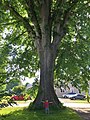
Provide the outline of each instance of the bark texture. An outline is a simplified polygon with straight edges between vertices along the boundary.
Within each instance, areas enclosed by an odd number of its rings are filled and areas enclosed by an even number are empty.
[[[37,108],[35,107],[40,107],[42,105],[42,101],[48,100],[53,103],[52,104],[52,105],[58,107],[59,107],[60,102],[57,97],[54,90],[54,80],[53,82],[54,78],[54,63],[55,59],[53,50],[51,49],[53,48],[46,47],[44,51],[41,52],[40,57],[40,84],[38,93],[36,98],[34,102],[33,103],[34,107]]]

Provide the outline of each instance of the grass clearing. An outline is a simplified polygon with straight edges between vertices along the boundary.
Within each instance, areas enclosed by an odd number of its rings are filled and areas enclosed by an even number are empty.
[[[87,102],[87,100],[70,100],[71,103],[81,103],[86,104],[84,103],[89,104],[90,104],[90,102]]]
[[[72,102],[77,103],[86,103],[90,104],[89,102],[86,101],[88,100],[75,100],[73,101],[72,99]]]
[[[68,98],[59,98],[59,99],[62,103],[66,103],[64,102],[69,103],[85,103],[90,104],[90,102],[87,102],[86,98],[85,100],[72,100]]]
[[[25,108],[13,107],[6,107],[8,108],[4,108],[0,109],[0,120],[83,120],[76,114],[78,113],[76,113],[72,110],[68,108],[66,108],[62,110],[52,110],[51,109],[50,114],[46,114],[45,115],[44,110],[30,111]]]

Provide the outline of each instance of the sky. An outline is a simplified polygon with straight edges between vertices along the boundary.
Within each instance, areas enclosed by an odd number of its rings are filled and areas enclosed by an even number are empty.
[[[32,84],[34,81],[35,77],[30,78],[26,77],[25,76],[25,80],[21,80],[21,81],[24,86],[27,82],[28,83]]]
[[[36,76],[31,78],[25,77],[24,81],[23,78],[21,81],[24,86],[27,82],[28,83],[32,84],[35,80],[35,78],[41,79],[40,78],[40,70],[38,70],[35,75]]]

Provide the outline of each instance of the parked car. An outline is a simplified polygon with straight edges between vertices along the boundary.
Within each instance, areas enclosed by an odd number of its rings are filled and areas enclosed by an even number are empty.
[[[63,98],[70,98],[77,95],[77,93],[74,93],[73,92],[69,93],[63,94]]]
[[[73,96],[69,99],[73,100],[77,100],[76,99],[80,100],[84,100],[85,98],[85,96],[81,94],[77,94],[76,96]]]
[[[15,95],[10,98],[13,100],[17,100],[15,101],[20,100],[31,100],[31,97],[29,96],[26,97],[25,95]]]
[[[16,100],[24,100],[24,96],[22,95],[15,95],[11,97],[13,98],[11,99]]]

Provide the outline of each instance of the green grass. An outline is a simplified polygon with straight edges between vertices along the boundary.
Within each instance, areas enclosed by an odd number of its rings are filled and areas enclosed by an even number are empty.
[[[0,120],[82,120],[74,111],[68,108],[66,108],[62,110],[52,110],[51,109],[50,114],[46,114],[45,115],[44,110],[30,111],[26,109],[22,108],[14,107],[7,107],[9,108],[4,108],[0,109]]]
[[[71,103],[87,103],[90,104],[86,101],[88,100],[71,100]]]
[[[60,100],[64,102],[71,103],[86,103],[90,104],[90,102],[87,101],[87,99],[81,100],[73,100],[61,98]]]

